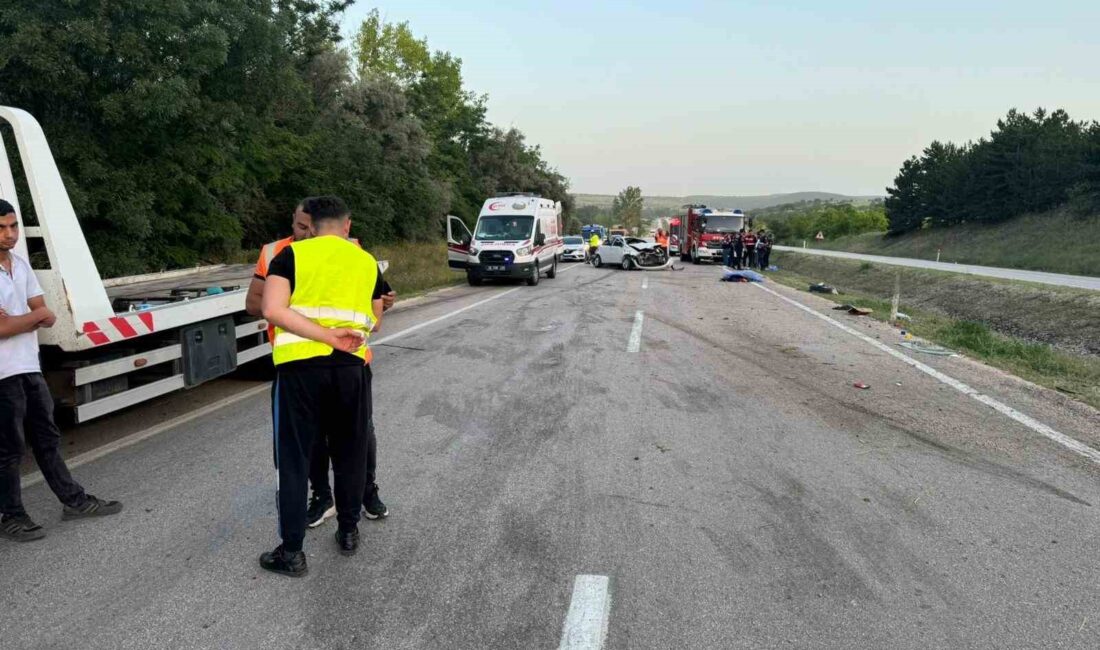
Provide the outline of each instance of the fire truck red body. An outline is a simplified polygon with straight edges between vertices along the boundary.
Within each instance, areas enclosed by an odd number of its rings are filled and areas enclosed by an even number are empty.
[[[746,218],[742,210],[714,210],[702,205],[685,205],[686,212],[670,221],[672,235],[676,238],[681,259],[700,263],[704,261],[722,261],[722,241],[727,234],[731,235],[746,227]]]

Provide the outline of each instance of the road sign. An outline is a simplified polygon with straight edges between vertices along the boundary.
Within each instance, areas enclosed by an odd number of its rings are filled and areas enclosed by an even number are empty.
[[[819,231],[815,237],[816,240],[820,241],[825,239],[823,232]]]

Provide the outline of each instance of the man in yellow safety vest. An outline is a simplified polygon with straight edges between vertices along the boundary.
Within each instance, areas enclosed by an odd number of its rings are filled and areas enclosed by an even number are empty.
[[[299,578],[308,571],[302,545],[306,528],[307,492],[310,450],[316,436],[325,434],[333,463],[338,527],[336,538],[341,554],[353,555],[359,546],[358,522],[368,483],[373,483],[373,447],[370,352],[366,342],[382,315],[381,276],[375,259],[349,240],[350,214],[345,203],[337,197],[316,197],[304,200],[302,209],[311,216],[314,237],[290,244],[271,261],[265,282],[262,304],[263,316],[274,326],[273,359],[276,369],[273,410],[275,459],[279,480],[277,493],[281,546],[260,556],[260,565],[266,570]]]
[[[268,243],[261,250],[246,297],[246,312],[253,316],[262,316],[262,297],[269,267],[275,257],[294,242],[314,237],[311,215],[304,210],[304,202],[297,205],[293,214],[291,236]],[[307,510],[307,526],[315,529],[337,513],[329,480],[329,454],[325,435],[318,435],[310,455],[310,484],[312,492]],[[368,472],[369,482],[364,500],[364,515],[371,520],[388,516],[388,510],[379,497],[377,487],[373,482],[373,467]],[[396,294],[384,279],[380,280],[384,312],[394,305]],[[274,326],[268,324],[268,342],[274,342]],[[272,401],[274,405],[274,383],[272,389]],[[354,239],[350,239],[354,243],[359,243]]]

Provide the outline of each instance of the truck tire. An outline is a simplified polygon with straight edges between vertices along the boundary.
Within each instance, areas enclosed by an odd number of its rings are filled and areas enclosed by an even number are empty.
[[[552,263],[551,269],[547,273],[547,278],[552,279],[556,278],[558,261],[557,256],[555,256]]]
[[[533,265],[531,276],[526,279],[525,281],[528,286],[534,286],[538,285],[540,278],[540,271],[539,271],[537,259]]]
[[[467,281],[470,286],[480,286],[482,283],[482,278],[478,274],[473,271],[467,270]]]
[[[602,260],[598,254],[593,257],[592,264],[594,268],[600,268],[602,264]]]

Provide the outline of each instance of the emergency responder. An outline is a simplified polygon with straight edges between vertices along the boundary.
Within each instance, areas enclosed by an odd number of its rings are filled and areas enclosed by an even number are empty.
[[[67,520],[117,514],[123,505],[116,501],[103,500],[89,494],[74,480],[60,453],[61,435],[53,419],[54,404],[40,366],[37,329],[52,327],[57,319],[44,302],[44,294],[29,263],[13,252],[19,236],[19,222],[13,205],[0,199],[0,516],[0,536],[22,542],[42,539],[46,531],[29,517],[22,503],[20,468],[24,452],[24,441],[30,446],[37,464],[48,485],[63,505],[62,518]]]
[[[594,232],[591,236],[589,242],[589,252],[588,261],[591,262],[595,255],[600,245],[600,238],[598,234]]]
[[[277,494],[281,545],[260,557],[260,565],[266,570],[298,578],[308,571],[302,545],[306,528],[307,467],[313,439],[325,434],[333,463],[338,527],[336,538],[341,554],[353,555],[359,546],[358,522],[368,482],[373,482],[373,446],[370,351],[366,341],[382,316],[381,276],[375,259],[349,240],[350,214],[343,201],[335,197],[313,197],[302,202],[303,211],[311,215],[314,238],[292,243],[272,260],[265,282],[262,304],[263,316],[276,327],[272,353],[276,369],[274,409],[274,448],[279,481]]]
[[[292,235],[267,244],[262,248],[246,298],[246,312],[253,316],[261,316],[264,285],[270,263],[282,250],[296,241],[301,241],[313,237],[311,217],[300,203],[295,209],[292,220]],[[325,435],[315,436],[314,445],[310,453],[310,466],[309,481],[312,492],[307,510],[307,524],[309,528],[317,527],[336,514],[336,510],[329,481],[330,460]],[[372,519],[388,516],[388,511],[378,497],[376,485],[373,496],[365,500],[366,516]],[[383,279],[382,286],[383,311],[387,310],[394,305],[395,293]],[[274,326],[268,325],[268,341],[274,341]],[[272,393],[274,405],[274,383]]]
[[[668,253],[669,237],[667,233],[660,229],[658,229],[655,238],[658,245],[665,249],[666,254]]]

